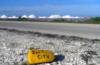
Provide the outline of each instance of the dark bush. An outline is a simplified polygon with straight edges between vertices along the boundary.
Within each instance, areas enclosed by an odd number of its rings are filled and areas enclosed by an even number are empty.
[[[18,21],[28,21],[28,19],[27,18],[23,18],[19,16]]]
[[[94,17],[90,19],[91,23],[96,24],[100,24],[100,17]]]

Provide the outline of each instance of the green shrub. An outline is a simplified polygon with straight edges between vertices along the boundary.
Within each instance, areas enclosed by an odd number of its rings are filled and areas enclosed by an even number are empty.
[[[23,18],[19,16],[18,21],[28,21],[28,19],[27,18]]]
[[[96,24],[100,24],[100,17],[94,17],[93,18],[92,17],[90,21],[92,22],[90,23]]]

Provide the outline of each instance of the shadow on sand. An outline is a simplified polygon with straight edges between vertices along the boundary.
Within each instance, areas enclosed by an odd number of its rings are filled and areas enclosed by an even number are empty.
[[[65,57],[64,55],[55,55],[55,61],[62,61],[66,58]]]

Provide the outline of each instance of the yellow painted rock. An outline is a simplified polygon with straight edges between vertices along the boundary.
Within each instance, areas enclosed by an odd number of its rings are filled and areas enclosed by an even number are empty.
[[[28,64],[35,64],[48,62],[52,62],[55,58],[54,53],[52,51],[46,50],[40,50],[32,49],[28,51],[27,60],[28,60]]]

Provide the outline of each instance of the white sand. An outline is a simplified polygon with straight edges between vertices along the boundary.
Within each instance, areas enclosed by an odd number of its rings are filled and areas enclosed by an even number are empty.
[[[74,38],[69,37],[64,39],[56,38],[52,38],[41,36],[40,36],[37,34],[33,34],[18,32],[12,32],[5,30],[0,30],[0,65],[22,65],[23,61],[25,61],[25,52],[26,54],[29,48],[40,49],[45,49],[53,51],[56,54],[63,55],[65,58],[63,60],[59,61],[55,61],[51,63],[39,64],[40,65],[88,65],[86,64],[90,65],[88,64],[95,65],[100,65],[100,41],[94,41],[86,39],[82,39]],[[87,64],[86,63],[87,61]]]

